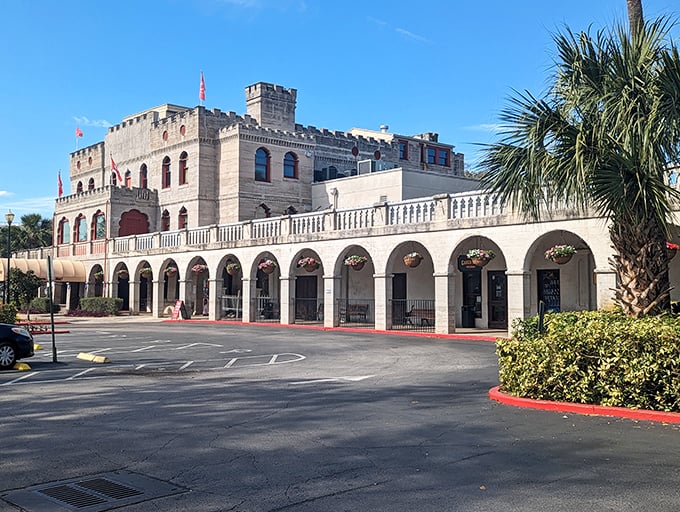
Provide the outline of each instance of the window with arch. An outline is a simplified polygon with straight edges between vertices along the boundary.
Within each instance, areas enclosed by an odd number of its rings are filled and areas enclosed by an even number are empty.
[[[92,224],[92,228],[91,239],[93,240],[100,239],[104,239],[106,234],[105,215],[100,209],[93,216]]]
[[[70,223],[65,217],[60,220],[58,224],[57,239],[57,244],[65,244],[70,243]]]
[[[78,193],[82,193],[83,191],[83,186],[82,181],[80,181],[77,183],[77,187],[76,192]]]
[[[169,188],[171,185],[171,159],[167,156],[163,159],[162,166],[162,188]]]
[[[270,182],[270,155],[268,151],[263,148],[259,148],[255,153],[255,181]]]
[[[125,173],[124,179],[126,188],[131,189],[132,187],[132,180],[131,171],[127,170]]]
[[[88,181],[88,191],[94,190],[95,186],[94,178],[90,178]]]
[[[142,164],[140,168],[139,175],[139,187],[145,189],[148,187],[148,173],[147,166],[146,164]]]
[[[170,229],[170,215],[168,211],[169,210],[164,210],[161,215],[161,231],[169,231]]]
[[[118,182],[117,177],[115,172],[112,172],[111,175],[111,185],[115,186],[113,187],[117,186]]]
[[[296,154],[292,152],[287,152],[284,157],[284,169],[283,176],[287,178],[298,178],[298,159]]]
[[[76,218],[75,223],[74,230],[75,228],[74,237],[75,242],[82,242],[87,240],[88,230],[87,220],[84,214],[79,214]]]
[[[178,229],[184,229],[188,227],[188,215],[187,211],[185,207],[182,207],[179,212],[178,219]]]
[[[181,152],[179,159],[179,166],[178,170],[179,176],[179,185],[183,185],[188,183],[188,167],[187,163],[188,159],[188,155],[187,152]]]

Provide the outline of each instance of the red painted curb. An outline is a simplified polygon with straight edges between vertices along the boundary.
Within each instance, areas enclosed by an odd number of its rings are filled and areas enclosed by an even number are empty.
[[[518,407],[567,413],[573,413],[585,415],[591,415],[617,417],[639,420],[660,422],[665,423],[680,423],[680,413],[644,410],[637,410],[620,407],[613,407],[585,404],[581,404],[533,399],[524,398],[512,396],[502,392],[499,386],[495,386],[489,390],[488,394],[491,399],[504,404]]]
[[[455,339],[496,342],[497,337],[471,334],[446,334],[409,331],[378,330],[372,329],[341,327],[327,327],[316,325],[292,324],[283,324],[268,322],[252,322],[246,323],[238,321],[220,320],[173,320],[167,319],[162,322],[175,323],[201,323],[216,324],[239,325],[245,326],[252,325],[258,326],[281,327],[327,331],[336,331],[362,333],[384,334],[402,336],[420,337],[446,339]]]

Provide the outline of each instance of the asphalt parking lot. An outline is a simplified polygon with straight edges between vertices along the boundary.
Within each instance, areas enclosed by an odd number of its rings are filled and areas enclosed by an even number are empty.
[[[70,510],[191,511],[448,510],[677,510],[680,503],[677,426],[513,408],[488,400],[487,390],[498,383],[493,343],[259,326],[125,321],[73,323],[68,334],[56,336],[59,363],[52,363],[49,335],[38,338],[45,349],[28,362],[32,370],[0,372],[2,394],[0,510],[33,512]],[[75,358],[79,352],[97,352],[112,362],[98,365]]]

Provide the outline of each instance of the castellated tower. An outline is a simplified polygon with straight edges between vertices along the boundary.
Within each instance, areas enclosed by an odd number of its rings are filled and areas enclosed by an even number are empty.
[[[284,130],[292,132],[295,130],[295,114],[297,89],[287,89],[279,85],[262,82],[257,83],[246,87],[245,91],[246,97],[247,113],[257,121],[261,127],[267,128]]]

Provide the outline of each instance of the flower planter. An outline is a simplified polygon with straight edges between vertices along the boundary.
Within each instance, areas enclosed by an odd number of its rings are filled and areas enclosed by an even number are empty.
[[[227,267],[227,273],[232,276],[238,274],[239,269],[235,268],[232,267],[232,268]]]
[[[129,273],[126,271],[119,271],[118,273],[118,277],[121,279],[128,279],[129,277]]]
[[[309,264],[302,267],[308,272],[313,272],[317,270],[318,268],[318,264]]]
[[[262,267],[261,270],[266,274],[271,274],[274,272],[275,268],[272,266],[268,266],[266,267]]]
[[[479,267],[483,267],[488,264],[490,260],[486,259],[478,258],[471,258],[472,263],[475,265]]]
[[[560,265],[568,263],[572,258],[572,255],[567,255],[563,256],[556,256],[552,258],[553,262]]]
[[[358,262],[350,265],[349,265],[352,269],[356,271],[359,271],[364,268],[365,262]]]
[[[422,257],[412,256],[405,256],[403,259],[405,265],[409,267],[414,268],[418,266],[421,262],[422,261]]]

